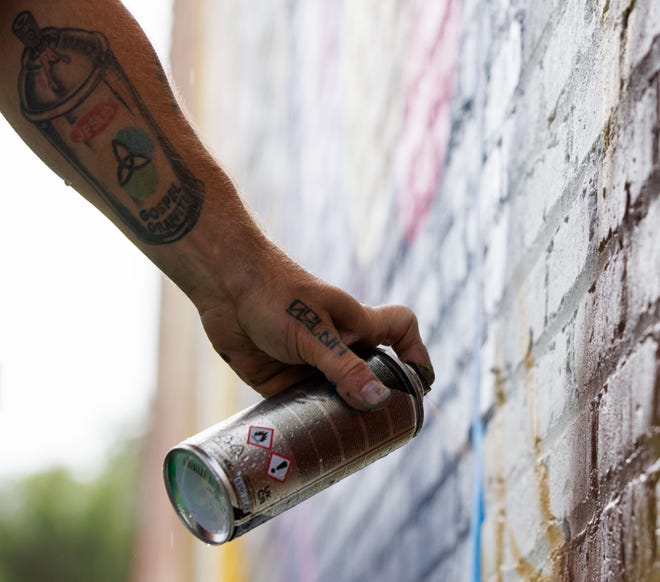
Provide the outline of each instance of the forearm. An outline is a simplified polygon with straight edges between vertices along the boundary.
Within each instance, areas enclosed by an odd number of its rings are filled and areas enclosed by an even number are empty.
[[[433,376],[428,353],[421,340],[414,313],[402,306],[371,308],[309,274],[274,247],[255,225],[230,180],[202,145],[178,107],[149,41],[121,4],[114,0],[71,0],[51,1],[5,0],[0,6],[0,108],[17,132],[50,167],[96,206],[189,296],[199,311],[205,330],[216,350],[246,382],[267,397],[310,374],[310,365],[321,370],[350,405],[367,409],[383,403],[389,393],[365,362],[347,348],[362,345],[391,344],[403,360],[417,365],[431,384]]]
[[[100,210],[189,295],[202,310],[205,296],[221,293],[239,294],[267,243],[253,223],[229,179],[199,141],[178,106],[153,49],[135,21],[118,1],[67,0],[50,2],[5,1],[0,8],[0,105],[3,113],[28,145],[54,170]]]

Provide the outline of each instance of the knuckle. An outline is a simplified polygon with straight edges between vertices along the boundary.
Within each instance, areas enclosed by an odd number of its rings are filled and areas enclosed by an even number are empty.
[[[351,378],[356,379],[364,377],[370,377],[373,375],[370,368],[365,361],[354,355],[346,358],[336,367],[340,377],[335,379],[337,382]]]

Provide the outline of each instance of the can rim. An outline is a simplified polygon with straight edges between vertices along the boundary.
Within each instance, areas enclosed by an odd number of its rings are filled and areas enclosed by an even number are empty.
[[[424,382],[415,368],[407,363],[401,361],[392,348],[388,347],[379,347],[374,350],[374,353],[383,357],[382,361],[394,374],[402,379],[409,389],[409,392],[413,397],[417,420],[412,439],[421,431],[424,420],[424,414],[423,397],[427,393]]]
[[[232,539],[235,526],[234,508],[238,506],[237,499],[226,475],[219,463],[202,449],[194,444],[184,442],[170,449],[165,457],[163,465],[163,476],[168,497],[175,511],[188,530],[204,542],[217,545]],[[231,504],[231,510],[228,516],[227,534],[223,536],[208,530],[195,519],[189,519],[181,510],[176,500],[176,495],[169,476],[169,465],[176,452],[185,452],[193,455],[201,461],[222,488],[224,493]]]

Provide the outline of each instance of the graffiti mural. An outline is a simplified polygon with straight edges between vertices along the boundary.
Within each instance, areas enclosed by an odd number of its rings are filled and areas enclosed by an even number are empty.
[[[454,73],[458,56],[458,39],[460,28],[460,0],[433,3],[415,1],[411,17],[410,39],[402,82],[403,100],[402,122],[400,134],[397,138],[396,180],[398,212],[406,241],[412,242],[427,213],[441,182],[450,134]]]

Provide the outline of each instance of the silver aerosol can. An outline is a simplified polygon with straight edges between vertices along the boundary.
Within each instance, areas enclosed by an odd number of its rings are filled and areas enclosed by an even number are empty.
[[[203,184],[192,175],[155,121],[114,55],[105,36],[101,32],[70,28],[40,27],[30,11],[19,13],[13,24],[13,31],[25,46],[18,86],[23,115],[35,124],[56,149],[82,174],[104,200],[141,239],[153,245],[177,241],[194,226],[201,210],[204,194]]]
[[[164,461],[164,480],[169,497],[177,513],[191,532],[206,543],[221,544],[241,535],[405,444],[420,431],[423,421],[423,396],[430,390],[414,368],[401,362],[390,350],[375,349],[361,355],[382,382],[391,389],[392,395],[385,408],[363,413],[348,406],[328,381],[320,377],[297,384],[180,443],[169,451]]]

